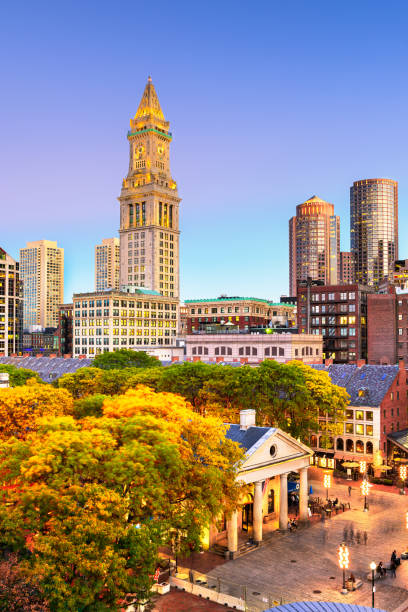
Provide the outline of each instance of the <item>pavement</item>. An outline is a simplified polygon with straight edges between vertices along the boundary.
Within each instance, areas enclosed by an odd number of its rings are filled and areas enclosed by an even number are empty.
[[[162,596],[155,602],[152,612],[209,612],[232,611],[232,609],[200,598],[176,589],[172,589],[170,593]]]
[[[371,561],[388,563],[392,552],[396,548],[398,557],[408,546],[408,531],[406,527],[406,514],[408,510],[408,497],[374,488],[369,493],[369,512],[363,512],[364,500],[360,493],[357,482],[349,498],[346,483],[334,483],[330,491],[330,498],[338,497],[340,501],[351,501],[351,510],[334,516],[330,519],[293,532],[277,532],[255,552],[213,568],[209,574],[219,578],[227,589],[229,584],[245,586],[249,594],[265,595],[277,601],[289,602],[306,600],[329,601],[371,606],[371,583],[367,578]],[[408,561],[402,561],[395,579],[388,576],[376,584],[375,607],[391,612],[408,600]],[[352,572],[357,579],[362,579],[363,587],[346,595],[341,594],[342,574],[338,564],[338,547],[344,540],[345,528],[349,531],[352,526],[354,533],[354,543],[349,543],[350,563],[346,578]],[[312,481],[313,494],[325,498],[325,490],[320,482]],[[367,545],[356,543],[356,533],[367,531]]]

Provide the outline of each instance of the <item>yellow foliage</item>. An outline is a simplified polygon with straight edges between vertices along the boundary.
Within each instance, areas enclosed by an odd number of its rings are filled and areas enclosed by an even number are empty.
[[[48,416],[68,414],[72,411],[73,405],[73,400],[70,394],[64,389],[56,389],[50,386],[36,382],[34,379],[30,379],[26,385],[12,388],[4,388],[0,389],[0,438],[6,438],[11,436],[24,437],[31,431],[35,430],[41,417]]]

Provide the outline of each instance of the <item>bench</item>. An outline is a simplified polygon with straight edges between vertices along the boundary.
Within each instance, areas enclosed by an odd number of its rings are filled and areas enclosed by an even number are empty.
[[[380,577],[380,575],[376,570],[374,573],[374,581],[376,581],[380,579],[380,578],[384,578],[388,576],[386,575],[390,575],[390,565],[389,563],[383,566],[386,571],[385,575]],[[367,575],[367,580],[372,581],[372,572],[370,571]]]

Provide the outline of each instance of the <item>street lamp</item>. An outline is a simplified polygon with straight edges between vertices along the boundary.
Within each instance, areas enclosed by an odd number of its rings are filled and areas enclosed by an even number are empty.
[[[364,478],[361,484],[361,492],[364,497],[364,512],[367,512],[368,510],[367,501],[367,497],[369,493],[369,489],[370,485],[366,478]]]
[[[361,474],[365,474],[366,472],[367,466],[367,462],[365,461],[360,461],[359,468],[359,470]]]
[[[405,465],[401,465],[399,469],[400,479],[401,477],[402,483],[402,489],[404,495],[405,493],[405,481],[407,477],[407,466]]]
[[[347,546],[343,543],[339,548],[338,554],[339,562],[339,566],[343,571],[343,578],[342,593],[347,594],[346,582],[345,577],[345,571],[349,566],[349,551]]]
[[[324,486],[326,489],[326,498],[328,501],[328,493],[331,486],[331,475],[328,473],[324,475]]]
[[[376,607],[375,606],[375,601],[374,603],[375,595],[375,583],[374,585],[375,577],[376,564],[375,562],[371,562],[370,564],[370,568],[372,573],[372,608]]]

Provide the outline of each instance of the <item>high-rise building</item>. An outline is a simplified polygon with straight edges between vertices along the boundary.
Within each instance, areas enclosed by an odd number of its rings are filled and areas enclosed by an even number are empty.
[[[119,239],[115,237],[116,238],[104,239],[102,240],[102,244],[95,246],[95,291],[104,291],[108,289],[114,289],[119,290],[120,280],[120,246]]]
[[[165,296],[179,297],[179,201],[177,186],[170,173],[170,144],[172,136],[162,110],[150,76],[134,119],[130,119],[129,144],[129,171],[123,182],[120,199],[120,286],[128,285],[154,290]]]
[[[348,252],[340,251],[340,282],[343,284],[354,284],[354,260],[352,252]]]
[[[24,315],[23,319],[24,329],[38,325],[44,328],[58,327],[58,308],[63,301],[64,291],[64,249],[57,246],[57,241],[41,240],[40,241],[28,242],[25,248],[20,249],[20,276],[23,283],[24,307]]]
[[[0,355],[7,356],[18,353],[22,350],[22,297],[21,284],[19,276],[19,263],[17,262],[0,247]]]
[[[355,282],[374,287],[378,287],[379,283],[393,271],[394,262],[398,257],[398,184],[395,180],[377,178],[355,181],[350,189],[350,226],[351,248],[355,262]]]
[[[296,207],[296,216],[291,218],[289,222],[289,288],[291,296],[296,296],[297,282],[301,280],[305,281],[309,278],[322,281],[326,284],[338,284],[340,277],[340,218],[334,215],[334,205],[315,196],[311,198]]]

